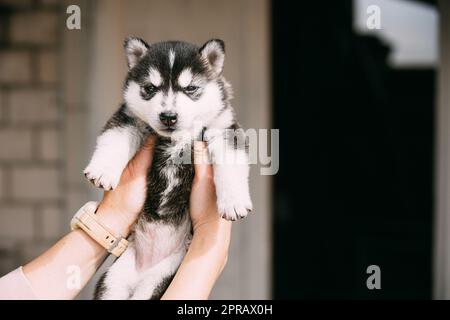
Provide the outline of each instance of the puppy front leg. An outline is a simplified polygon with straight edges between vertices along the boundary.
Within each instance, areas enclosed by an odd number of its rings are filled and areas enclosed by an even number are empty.
[[[103,132],[98,138],[95,150],[90,162],[84,171],[85,176],[96,186],[108,190],[114,189],[117,185],[120,179],[122,173],[129,161],[141,147],[144,140],[149,133],[145,133],[135,120],[126,114],[122,107],[107,123]]]
[[[221,216],[228,220],[235,220],[246,217],[248,213],[252,210],[252,204],[250,196],[248,179],[249,175],[249,171],[248,156],[244,146],[234,146],[225,135],[217,135],[208,141],[208,147],[213,164],[214,176],[214,180],[216,189],[218,210]]]

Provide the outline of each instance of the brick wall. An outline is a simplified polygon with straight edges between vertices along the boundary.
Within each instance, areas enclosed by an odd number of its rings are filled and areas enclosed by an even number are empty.
[[[40,253],[58,238],[63,230],[61,216],[65,206],[64,195],[64,153],[62,149],[63,123],[62,109],[60,104],[61,84],[58,60],[61,55],[61,29],[65,21],[61,19],[64,12],[56,0],[0,0],[0,275],[26,262]]]

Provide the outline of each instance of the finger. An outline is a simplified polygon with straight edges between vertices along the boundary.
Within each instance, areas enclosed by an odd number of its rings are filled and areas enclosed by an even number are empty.
[[[194,141],[194,165],[195,175],[197,178],[202,177],[204,177],[212,174],[212,167],[210,163],[208,150],[207,147],[206,142],[198,141]]]
[[[142,149],[153,150],[153,148],[155,144],[157,139],[156,135],[150,135],[145,142],[142,147]]]
[[[145,142],[141,148],[135,156],[132,161],[134,166],[140,169],[146,170],[151,164],[151,163],[153,156],[153,148],[156,142],[156,136],[152,135]]]

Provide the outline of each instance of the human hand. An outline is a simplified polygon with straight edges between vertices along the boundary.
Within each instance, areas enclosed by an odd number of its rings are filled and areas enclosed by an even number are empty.
[[[208,150],[205,142],[196,141],[194,144],[194,164],[195,174],[192,186],[190,201],[190,212],[194,235],[199,233],[213,235],[216,239],[219,231],[226,235],[224,239],[226,247],[228,247],[229,239],[229,234],[231,230],[231,222],[221,218],[218,212],[216,193],[214,182],[213,168],[209,160]]]
[[[157,138],[152,134],[135,156],[131,159],[121,176],[118,186],[113,190],[109,191],[105,191],[103,199],[98,207],[97,214],[101,221],[112,230],[123,236],[127,235],[141,212],[145,201],[147,185],[147,174],[153,158],[153,148]]]
[[[190,199],[190,212],[193,229],[193,237],[187,253],[182,262],[174,278],[162,298],[171,300],[186,299],[207,299],[217,279],[221,273],[227,261],[229,248],[232,222],[221,218],[218,212],[212,165],[208,161],[208,152],[205,142],[194,142],[194,160],[195,176],[193,181]]]

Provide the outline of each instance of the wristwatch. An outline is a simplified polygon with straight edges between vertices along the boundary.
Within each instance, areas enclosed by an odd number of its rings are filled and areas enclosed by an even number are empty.
[[[72,231],[79,228],[85,231],[89,236],[95,240],[110,253],[117,257],[118,257],[128,248],[128,241],[120,235],[117,236],[99,221],[95,213],[98,206],[98,202],[92,201],[87,203],[79,209],[72,219],[70,224]]]

